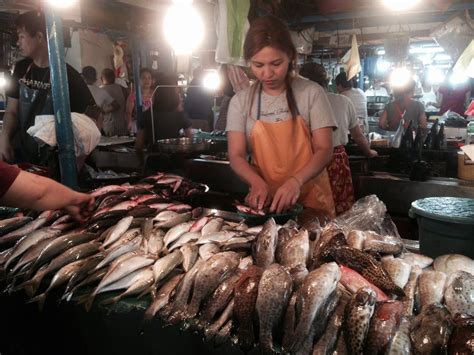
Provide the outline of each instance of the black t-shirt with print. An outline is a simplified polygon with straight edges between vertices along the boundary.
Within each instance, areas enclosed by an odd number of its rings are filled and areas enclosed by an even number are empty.
[[[7,91],[7,96],[12,98],[19,99],[19,82],[21,81],[31,88],[49,90],[51,86],[50,81],[50,75],[49,68],[41,68],[35,65],[31,59],[27,58],[17,62],[15,66],[11,82],[8,90]],[[66,63],[71,111],[72,112],[84,113],[87,107],[95,104],[94,100],[86,84],[78,72],[74,68],[67,64]],[[28,70],[31,63],[31,68]]]

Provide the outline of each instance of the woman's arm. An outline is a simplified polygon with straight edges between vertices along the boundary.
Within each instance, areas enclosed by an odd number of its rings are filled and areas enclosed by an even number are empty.
[[[388,126],[387,111],[388,110],[384,110],[383,114],[380,116],[379,121],[379,127],[384,130],[387,130]]]
[[[228,149],[230,164],[233,171],[244,181],[249,185],[249,193],[247,196],[246,200],[250,207],[258,209],[262,209],[269,201],[270,198],[269,189],[266,183],[250,165],[247,160],[247,146],[245,134],[244,132],[230,131],[227,133],[228,141]]]
[[[370,149],[370,147],[369,143],[366,138],[363,134],[361,130],[359,125],[358,124],[349,130],[352,137],[358,146],[366,156],[370,158],[378,156],[378,155],[377,151]]]
[[[77,192],[51,179],[26,172],[21,171],[13,183],[8,190],[0,200],[1,203],[7,205],[38,210],[47,210],[64,209],[77,220],[82,220],[84,216],[82,214],[83,210],[91,210],[94,202],[93,196]]]
[[[332,127],[326,127],[324,128],[317,129],[312,132],[312,137],[313,155],[306,165],[300,170],[294,173],[276,192],[271,205],[270,210],[272,212],[280,213],[294,205],[299,197],[301,188],[304,184],[316,176],[319,175],[331,160],[333,151],[332,142]]]

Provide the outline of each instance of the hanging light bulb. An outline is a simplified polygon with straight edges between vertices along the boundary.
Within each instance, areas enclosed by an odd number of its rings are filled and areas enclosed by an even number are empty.
[[[66,8],[71,7],[77,4],[78,0],[48,0],[48,3],[52,6],[58,8]]]
[[[383,3],[390,9],[396,11],[405,11],[413,7],[418,4],[421,0],[383,0]]]

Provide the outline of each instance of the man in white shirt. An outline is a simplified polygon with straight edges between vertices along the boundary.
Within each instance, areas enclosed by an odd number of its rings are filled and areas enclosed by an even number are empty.
[[[102,115],[116,110],[119,105],[109,94],[107,91],[101,88],[95,84],[97,81],[97,73],[95,69],[91,66],[87,66],[83,68],[82,73],[81,73],[100,111],[99,116],[97,120],[97,125],[100,130],[102,130],[103,124],[103,119]]]
[[[335,80],[336,84],[337,91],[341,94],[349,98],[353,104],[356,110],[357,117],[360,125],[366,135],[369,133],[368,126],[367,100],[365,94],[362,90],[358,88],[354,88],[352,80],[347,80],[347,76],[345,72],[338,74]]]

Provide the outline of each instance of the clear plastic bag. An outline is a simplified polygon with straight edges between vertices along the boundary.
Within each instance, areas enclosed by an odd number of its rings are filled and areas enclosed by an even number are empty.
[[[401,142],[404,132],[404,119],[402,118],[399,123],[399,125],[394,135],[391,136],[390,141],[390,146],[394,148],[399,148],[401,144]]]
[[[370,195],[357,200],[354,204],[351,209],[340,215],[331,222],[336,224],[343,229],[349,231],[354,229],[359,230],[373,230],[375,231],[380,230],[385,218],[387,210],[385,204],[375,195]]]

